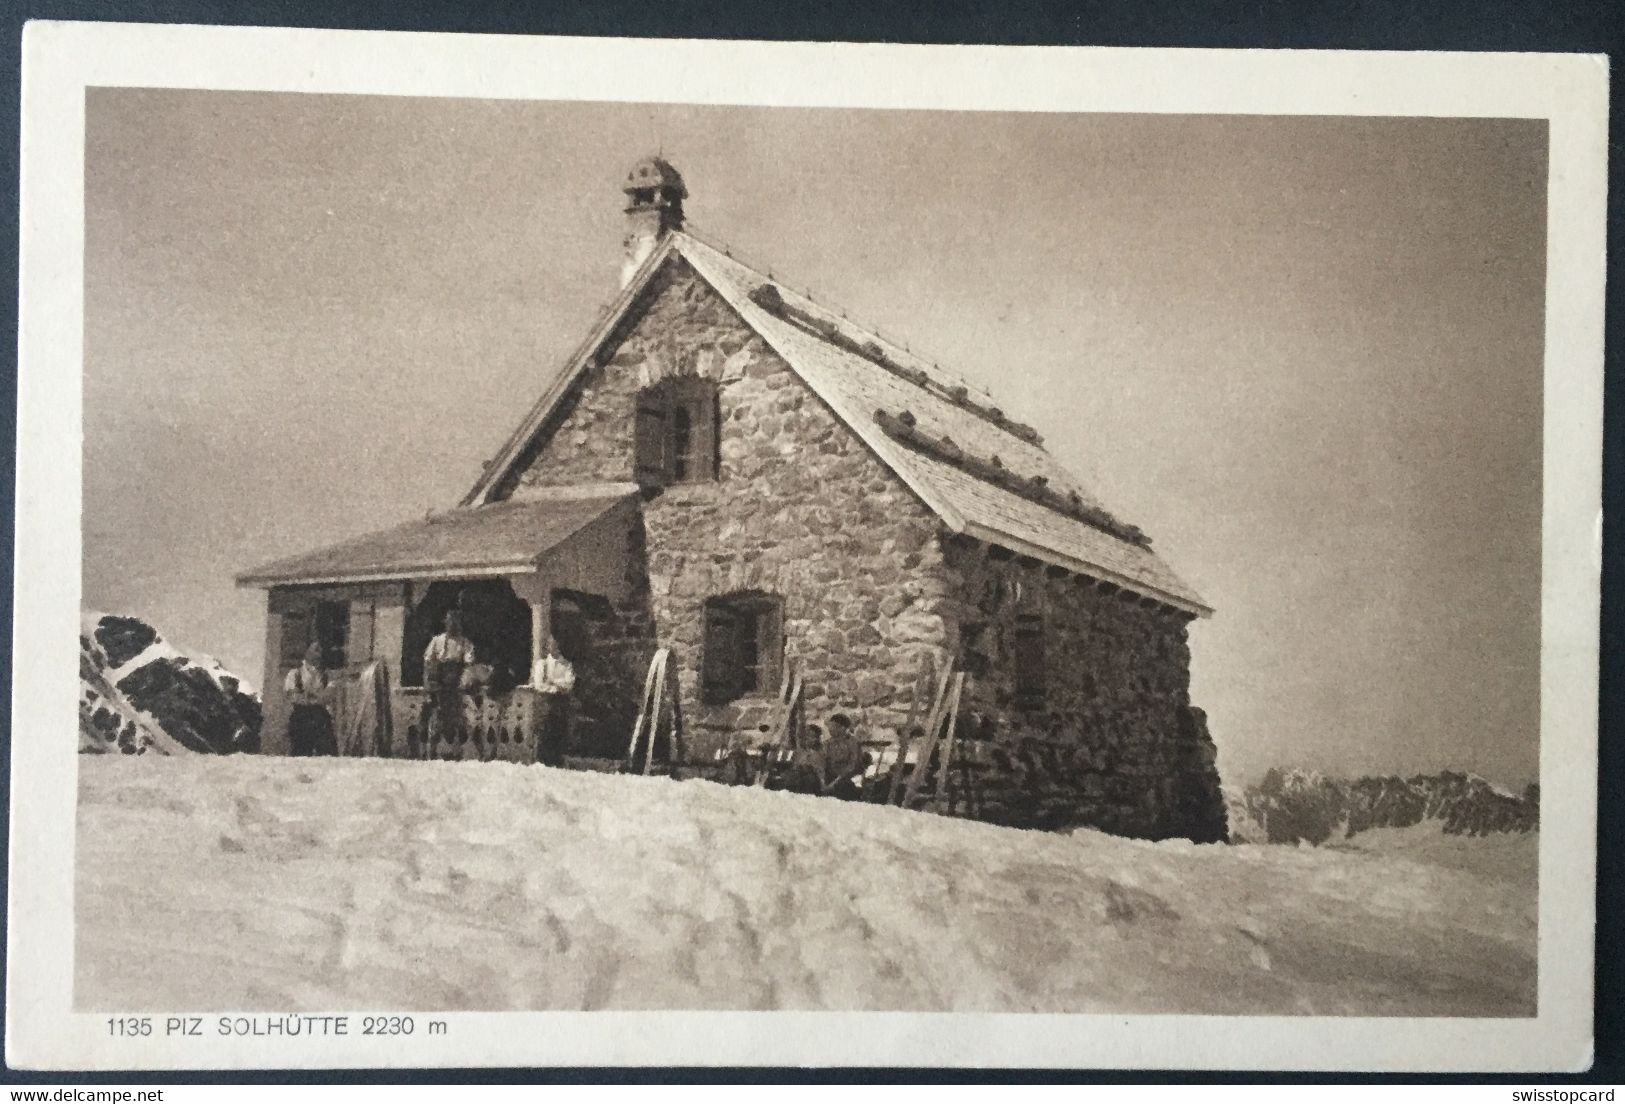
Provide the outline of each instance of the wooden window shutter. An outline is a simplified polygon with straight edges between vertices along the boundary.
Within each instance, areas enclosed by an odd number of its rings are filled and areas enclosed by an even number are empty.
[[[719,478],[720,396],[715,390],[709,390],[692,403],[692,457],[690,466],[691,480],[714,481]]]
[[[646,485],[662,485],[668,480],[670,471],[669,459],[667,455],[668,443],[667,413],[664,395],[657,392],[646,392],[638,395],[634,426],[635,476],[637,481]]]
[[[778,601],[767,601],[754,612],[758,619],[759,663],[759,683],[754,689],[765,694],[777,691],[782,674],[784,648],[782,606]]]
[[[1042,704],[1046,691],[1046,661],[1042,618],[1024,614],[1016,621],[1013,655],[1015,688],[1020,704],[1035,706]]]
[[[739,673],[737,619],[735,612],[729,607],[716,603],[708,603],[705,607],[704,636],[702,651],[702,691],[706,700],[713,703],[729,701],[738,696],[737,682]]]
[[[368,662],[375,658],[376,618],[376,601],[355,601],[350,604],[347,641],[348,660],[353,664]]]

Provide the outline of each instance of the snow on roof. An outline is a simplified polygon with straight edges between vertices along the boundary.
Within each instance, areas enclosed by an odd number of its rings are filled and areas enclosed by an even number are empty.
[[[394,579],[446,573],[506,574],[535,570],[544,555],[637,491],[632,484],[603,484],[570,489],[544,497],[459,508],[267,564],[238,576],[238,586]]]

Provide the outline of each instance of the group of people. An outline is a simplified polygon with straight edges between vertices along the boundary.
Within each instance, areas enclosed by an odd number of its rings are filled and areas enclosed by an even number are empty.
[[[408,757],[435,756],[441,744],[459,745],[471,734],[478,757],[487,758],[479,728],[469,731],[464,714],[464,694],[481,684],[482,675],[473,642],[467,637],[460,612],[453,610],[445,616],[444,631],[434,636],[425,650],[423,668],[424,702],[418,725],[409,730]],[[306,650],[301,663],[287,674],[283,687],[290,706],[287,729],[289,750],[293,756],[327,756],[339,754],[331,705],[335,692],[323,663],[323,647],[315,641]],[[568,723],[568,693],[574,682],[573,670],[549,637],[545,655],[537,665],[538,688],[549,694],[549,706],[538,748],[538,761],[551,762],[561,759]]]
[[[864,800],[862,778],[870,762],[850,717],[844,713],[836,713],[827,719],[827,732],[817,724],[807,726],[804,745],[790,751],[781,765],[770,762],[758,768],[747,745],[742,741],[736,742],[725,756],[719,780],[729,784],[748,784],[756,779],[758,769],[766,769],[766,788],[790,792],[832,797],[842,800]]]
[[[407,756],[434,758],[441,744],[460,745],[471,734],[479,759],[487,755],[477,727],[469,734],[464,715],[464,695],[480,681],[475,646],[465,633],[460,612],[447,613],[443,632],[433,636],[425,651],[423,670],[424,702],[418,725],[409,731]],[[807,726],[805,746],[792,750],[784,763],[768,765],[767,787],[846,800],[863,800],[862,778],[870,762],[849,715],[837,712],[826,720],[827,732],[815,724]],[[333,688],[324,666],[322,645],[311,643],[300,664],[286,675],[284,688],[289,704],[288,743],[292,756],[327,756],[339,754],[331,706]],[[548,695],[548,708],[537,744],[537,761],[549,765],[561,765],[568,727],[569,693],[574,684],[574,672],[550,636],[531,683]],[[735,745],[724,762],[721,780],[739,785],[755,780],[757,768],[743,743]]]

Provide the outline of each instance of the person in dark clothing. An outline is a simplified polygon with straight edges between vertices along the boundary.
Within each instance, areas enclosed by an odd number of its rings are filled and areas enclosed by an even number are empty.
[[[737,737],[728,746],[718,749],[716,756],[719,767],[714,781],[733,786],[751,785],[755,782],[757,770],[745,741]]]
[[[423,721],[429,758],[436,758],[442,741],[455,748],[466,742],[468,736],[464,719],[463,675],[475,662],[474,646],[464,634],[461,614],[454,610],[446,614],[444,632],[435,636],[426,649],[424,661],[424,685],[427,692]],[[476,730],[476,756],[482,760],[485,756]]]
[[[823,743],[820,767],[820,793],[843,800],[861,800],[863,795],[858,779],[868,764],[868,758],[854,732],[850,718],[842,712],[828,718],[829,732]]]
[[[775,753],[770,751],[766,770],[770,771],[768,788],[787,792],[814,795],[821,793],[822,731],[817,724],[806,726],[805,741],[812,746],[790,750],[778,749],[777,755],[788,756],[788,761],[775,763]]]
[[[302,663],[288,674],[284,686],[291,708],[287,728],[289,749],[293,756],[337,756],[337,741],[333,719],[327,704],[329,685],[322,663],[322,649],[320,643],[311,643],[306,651]]]

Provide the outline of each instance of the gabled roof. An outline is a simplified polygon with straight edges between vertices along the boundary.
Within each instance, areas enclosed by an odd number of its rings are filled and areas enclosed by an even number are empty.
[[[585,487],[539,499],[500,502],[476,507],[463,507],[269,563],[238,576],[238,586],[266,586],[418,578],[443,574],[472,575],[517,574],[536,571],[545,555],[637,492],[634,484],[609,484]]]
[[[674,254],[682,257],[801,378],[950,529],[1088,575],[1202,616],[1212,609],[1152,551],[1140,531],[1116,519],[1045,450],[1037,434],[1002,415],[986,392],[844,319],[686,232],[668,233],[471,490],[464,504],[486,500],[520,461],[534,437],[660,269]]]

